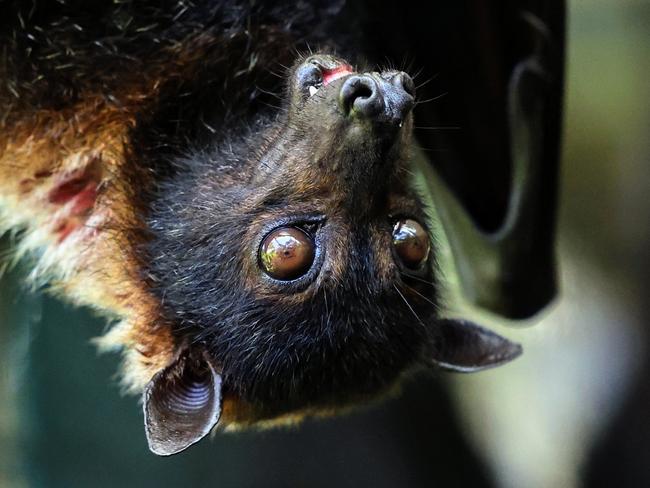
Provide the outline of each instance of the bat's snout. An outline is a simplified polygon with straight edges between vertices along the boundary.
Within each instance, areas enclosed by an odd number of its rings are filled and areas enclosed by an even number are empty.
[[[376,123],[401,126],[404,120],[414,107],[415,91],[413,80],[409,75],[403,72],[390,71],[382,73],[372,73],[349,76],[342,85],[339,94],[339,102],[346,115],[363,119]]]
[[[306,110],[318,120],[321,128],[323,120],[334,120],[328,107],[337,106],[336,117],[343,114],[344,119],[384,127],[401,127],[415,105],[415,86],[412,78],[405,72],[392,70],[357,73],[350,64],[336,57],[327,55],[315,55],[308,58],[295,68],[293,75],[291,103],[296,113]]]

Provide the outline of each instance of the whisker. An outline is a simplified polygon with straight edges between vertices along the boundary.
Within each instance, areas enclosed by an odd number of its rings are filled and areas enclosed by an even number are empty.
[[[403,283],[404,285],[423,299],[432,305],[437,308],[438,305],[431,300],[425,296],[423,295],[414,288],[410,286],[405,283]]]
[[[439,71],[431,76],[424,82],[419,86],[421,86],[424,84],[428,83],[431,81],[438,79],[438,78],[440,74]],[[420,75],[423,70],[423,68],[421,68],[418,73]]]
[[[435,149],[423,147],[420,147],[420,150],[424,151],[422,152],[435,153],[445,153],[452,152],[448,149]]]
[[[285,74],[278,73],[278,72],[271,69],[268,69],[268,72],[272,75],[279,78],[283,79],[285,76]]]
[[[280,94],[266,90],[262,88],[257,85],[255,85],[255,89],[264,94],[266,94],[272,96],[277,99],[282,100],[283,98]]]
[[[261,104],[274,109],[277,110],[282,110],[283,108],[284,107],[275,105],[262,101],[261,100]]]
[[[458,130],[462,129],[458,126],[416,126],[413,128],[417,129],[422,130]]]
[[[428,84],[435,79],[435,76],[432,76],[416,86],[415,88],[416,92]]]
[[[435,283],[429,281],[415,275],[410,274],[406,273],[402,273],[406,276],[412,279],[416,280],[434,287],[436,286]]]
[[[329,330],[330,320],[331,322],[331,316],[327,298],[327,293],[326,289],[323,289],[323,296],[325,305],[326,315],[326,321],[327,319],[326,325]]]
[[[421,75],[424,70],[424,66],[421,66],[416,72],[411,75],[411,79],[412,77],[414,82],[417,78],[417,77]],[[407,71],[411,71],[410,69]]]
[[[416,101],[415,105],[418,105],[427,103],[438,100],[438,99],[442,98],[448,94],[448,91],[437,96],[424,100],[420,100]]]
[[[402,71],[407,73],[411,73],[413,70],[413,62],[405,58],[403,63],[402,64],[401,72]]]
[[[426,328],[426,326],[419,317],[406,298],[395,284],[393,284],[393,286],[399,295],[420,324],[425,328]]]

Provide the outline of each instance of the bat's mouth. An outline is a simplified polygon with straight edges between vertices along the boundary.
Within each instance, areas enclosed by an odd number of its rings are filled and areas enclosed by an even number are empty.
[[[321,73],[322,81],[318,83],[308,86],[308,92],[310,97],[316,94],[320,88],[326,86],[334,81],[346,76],[354,73],[352,67],[346,64],[341,64],[340,66],[336,66],[332,68],[321,68]]]
[[[332,69],[327,69],[323,70],[322,74],[323,80],[323,85],[326,85],[342,77],[353,73],[352,68],[346,64],[341,65]]]

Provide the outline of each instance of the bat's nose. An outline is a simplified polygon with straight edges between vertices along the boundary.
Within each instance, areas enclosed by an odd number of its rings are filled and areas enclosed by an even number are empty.
[[[400,125],[413,107],[415,92],[413,81],[409,75],[403,72],[387,72],[389,73],[353,75],[347,78],[340,89],[339,98],[342,107],[346,114],[366,119],[375,122]]]

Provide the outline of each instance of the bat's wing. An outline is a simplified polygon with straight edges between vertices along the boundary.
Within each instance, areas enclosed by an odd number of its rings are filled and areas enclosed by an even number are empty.
[[[416,109],[417,139],[427,157],[425,167],[431,191],[450,239],[464,292],[475,303],[509,318],[523,318],[533,315],[552,300],[556,292],[554,238],[563,75],[565,2],[561,0],[536,0],[495,2],[473,0],[466,2],[436,2],[425,7],[393,3],[370,9],[364,28],[375,41],[365,47],[375,62],[403,59],[417,74],[419,104]]]

